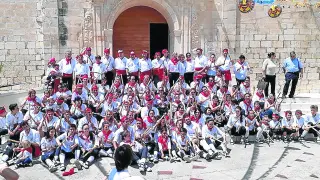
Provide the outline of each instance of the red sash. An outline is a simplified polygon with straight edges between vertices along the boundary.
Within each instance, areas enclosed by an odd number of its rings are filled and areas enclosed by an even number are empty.
[[[126,75],[126,70],[120,70],[116,69],[116,74],[119,75]]]
[[[71,74],[63,73],[63,78],[69,78],[73,76],[73,74]]]

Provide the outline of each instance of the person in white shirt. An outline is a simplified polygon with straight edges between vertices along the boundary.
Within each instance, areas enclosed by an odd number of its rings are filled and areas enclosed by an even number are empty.
[[[130,125],[129,127],[130,123],[130,122],[128,118],[124,118],[124,119],[121,126],[114,134],[113,145],[114,149],[120,148],[119,147],[121,142],[123,138],[122,136],[122,132],[127,131],[130,133],[130,138],[131,142],[134,142],[134,139],[135,137],[133,128]]]
[[[144,80],[144,78],[147,74],[150,78],[151,77],[152,69],[152,65],[151,61],[148,56],[148,51],[144,50],[142,52],[142,57],[143,58],[139,59],[139,69],[140,73],[139,76],[140,80]]]
[[[257,101],[261,102],[265,102],[264,90],[259,87],[255,93],[254,94],[252,100],[253,102]]]
[[[161,58],[163,61],[168,62],[170,60],[169,55],[169,51],[167,49],[163,49],[162,52],[163,56]]]
[[[72,104],[75,104],[75,101],[76,97],[80,97],[83,103],[87,103],[88,97],[88,96],[83,90],[83,86],[84,88],[83,84],[79,84],[76,86],[75,93],[74,91],[71,98]]]
[[[217,63],[216,63],[217,65],[224,75],[224,79],[226,84],[229,85],[229,82],[232,80],[231,75],[230,69],[232,64],[231,59],[228,53],[229,53],[229,50],[228,49],[224,49],[223,51],[223,55],[221,56],[217,59]]]
[[[42,107],[39,106],[35,107],[35,108],[33,112],[28,111],[24,117],[23,119],[24,121],[28,121],[29,124],[32,129],[37,129],[37,128],[43,119],[43,114],[40,110],[40,108]]]
[[[88,64],[84,63],[83,58],[84,57],[80,55],[79,54],[76,58],[78,62],[75,67],[74,72],[75,70],[76,80],[76,84],[81,83],[81,80],[84,75],[90,76],[90,69]]]
[[[268,52],[268,58],[263,61],[262,69],[263,73],[264,81],[268,83],[266,83],[265,91],[265,95],[268,96],[269,86],[270,83],[271,85],[271,93],[274,94],[275,94],[276,76],[277,65],[276,59],[275,61],[276,56],[274,52],[270,52],[269,54]]]
[[[97,136],[98,138],[99,144],[101,148],[99,152],[100,155],[102,156],[109,157],[113,158],[113,153],[114,149],[112,143],[114,137],[114,133],[113,131],[109,129],[110,123],[107,119],[105,122],[104,120],[102,124],[102,128],[101,132],[99,132]]]
[[[294,118],[292,116],[292,112],[290,111],[285,111],[285,116],[281,121],[281,126],[283,134],[283,140],[285,141],[290,140],[292,136],[298,137],[297,136],[297,128],[298,124],[296,123]],[[289,138],[288,137],[289,135]]]
[[[177,53],[173,53],[173,56],[170,61],[168,61],[167,73],[169,77],[170,86],[172,87],[174,83],[178,80],[180,76],[183,76],[184,71],[184,67],[182,63],[181,63],[177,57]]]
[[[118,50],[118,57],[115,59],[114,64],[114,68],[116,72],[117,77],[118,76],[121,76],[122,78],[123,84],[126,84],[127,83],[127,79],[126,68],[127,58],[125,57],[124,56],[123,50]]]
[[[104,51],[104,56],[102,58],[102,63],[104,63],[106,67],[106,71],[105,76],[107,80],[107,86],[108,84],[110,88],[112,84],[112,80],[114,79],[114,64],[115,62],[113,57],[111,56],[110,55],[110,48],[105,48]]]
[[[280,140],[282,133],[281,126],[280,115],[277,113],[273,113],[272,115],[272,119],[269,123],[270,127],[271,137],[275,137]]]
[[[7,113],[5,107],[0,107],[0,136],[2,136],[8,134],[8,130],[6,126],[6,115]],[[2,145],[2,138],[0,138],[0,145]]]
[[[304,123],[304,130],[301,136],[303,138],[305,137],[307,133],[311,133],[315,136],[313,137],[319,137],[320,133],[320,113],[317,112],[317,107],[314,105],[312,105],[310,106],[311,114],[306,116]]]
[[[248,144],[249,128],[247,127],[246,126],[245,116],[241,114],[242,108],[239,106],[237,106],[235,112],[235,114],[230,115],[227,125],[231,132],[231,142],[233,145],[233,136],[244,136],[245,140],[245,143]]]
[[[248,115],[248,114],[250,110],[254,110],[254,101],[252,101],[251,96],[249,93],[247,93],[244,95],[244,99],[241,103],[240,101],[239,107],[240,106],[244,112],[244,115]]]
[[[246,78],[249,71],[250,71],[250,67],[248,63],[248,62],[245,61],[245,57],[244,55],[240,55],[239,60],[235,63],[233,67],[234,67],[234,72],[236,80],[238,86],[245,81]]]
[[[304,130],[303,129],[304,124],[305,120],[305,119],[302,115],[302,111],[300,110],[296,110],[295,113],[294,121],[297,123],[297,128],[300,136],[301,136]]]
[[[92,48],[91,50],[91,47],[87,47],[85,50],[84,54],[83,55],[83,59],[85,63],[89,65],[90,69],[92,66],[95,62],[95,57],[91,52]]]
[[[195,151],[192,145],[191,146],[191,141],[189,136],[187,136],[187,129],[182,127],[181,129],[180,127],[180,135],[178,135],[175,142],[176,142],[177,150],[178,150],[177,155],[181,158],[188,163],[189,163],[192,161],[196,161],[198,157],[195,155]]]
[[[56,125],[60,119],[58,117],[54,116],[54,112],[53,109],[48,109],[46,110],[46,114],[43,118],[41,122],[38,127],[38,131],[39,131],[41,137],[43,137],[47,132],[48,134],[48,129],[51,125],[52,126],[56,127]]]
[[[225,135],[218,127],[214,125],[214,119],[212,118],[208,118],[206,121],[206,127],[205,125],[202,129],[202,138],[203,138],[200,142],[200,144],[208,154],[207,153],[206,159],[216,159],[220,160],[221,158],[221,156],[219,156],[218,151],[215,149],[220,146],[221,146],[224,155],[227,156],[228,154],[226,146],[225,147],[226,142]]]
[[[131,148],[130,145],[124,144],[123,144],[116,149],[114,157],[115,165],[116,167],[112,169],[110,173],[109,172],[108,180],[122,180],[130,177],[130,175],[128,171],[128,167],[131,163],[133,159],[133,153]]]
[[[77,148],[79,144],[79,140],[78,136],[76,132],[76,125],[72,124],[67,132],[57,137],[56,140],[58,146],[60,150],[59,156],[60,164],[60,170],[63,171],[66,169],[65,164],[65,158],[67,157],[74,158],[76,159],[75,163],[79,169],[81,169],[81,165],[79,161],[80,155],[80,150],[76,149]]]
[[[195,63],[193,59],[192,61],[191,53],[187,52],[189,53],[186,53],[186,59],[183,64],[184,64],[185,69],[184,78],[187,84],[190,85],[193,80],[194,73],[195,69]]]
[[[95,62],[92,66],[92,71],[93,75],[92,79],[97,83],[95,84],[101,84],[102,77],[103,75],[106,71],[106,67],[101,61],[101,55],[100,57],[99,55],[95,57]]]
[[[149,111],[153,110],[155,114],[155,116],[159,116],[159,112],[157,108],[155,107],[153,107],[153,100],[149,100],[146,105],[146,106],[141,108],[141,118],[143,119],[148,116]]]
[[[137,79],[139,78],[139,59],[135,56],[135,52],[133,51],[130,52],[130,57],[127,61],[126,65],[127,75],[132,76],[134,76],[136,80]]]
[[[90,108],[86,108],[85,113],[85,117],[81,118],[79,121],[78,126],[78,130],[81,131],[84,124],[88,124],[89,126],[90,133],[91,132],[96,132],[98,129],[98,124],[97,120],[92,114],[92,110]]]
[[[256,142],[261,142],[260,139],[260,138],[262,134],[262,132],[263,132],[261,127],[258,127],[259,123],[258,125],[258,119],[257,121],[258,116],[256,116],[254,111],[252,110],[250,110],[248,116],[246,118],[246,126],[249,130],[249,135],[256,135]]]
[[[86,169],[88,169],[91,164],[93,163],[94,159],[98,157],[99,149],[98,150],[99,145],[98,141],[95,135],[89,131],[89,124],[83,124],[82,127],[82,132],[80,136],[78,136],[79,140],[79,146],[82,153],[80,159],[80,165]]]
[[[64,117],[59,121],[57,122],[55,127],[57,130],[57,134],[61,134],[66,133],[71,126],[73,124],[77,125],[77,121],[71,117],[70,118],[71,114],[70,111],[65,111],[64,113]]]
[[[200,74],[202,75],[202,79],[204,83],[204,81],[206,76],[206,72],[208,61],[207,57],[203,55],[203,50],[201,48],[197,48],[196,50],[197,56],[195,58],[195,70],[196,74]]]
[[[153,80],[154,80],[155,85],[159,84],[157,83],[163,81],[164,78],[167,65],[167,62],[164,60],[160,58],[161,54],[160,52],[157,52],[156,51],[155,56],[151,63],[152,63]]]
[[[58,156],[55,156],[55,152],[57,148],[57,144],[55,136],[55,132],[56,132],[54,127],[49,127],[48,130],[49,133],[44,137],[41,140],[41,148],[42,152],[41,161],[47,165],[50,172],[53,172],[57,170],[57,169],[54,162],[55,162],[58,160]]]
[[[75,103],[71,106],[70,110],[72,118],[76,119],[77,120],[81,119],[82,118],[86,108],[88,107],[86,105],[82,103],[82,101],[80,97],[76,97],[74,101]]]
[[[217,69],[216,62],[216,57],[214,53],[213,52],[210,56],[210,60],[209,58],[207,66],[206,72],[207,71],[206,81],[209,82],[209,77],[213,77],[211,78],[215,79]]]
[[[23,130],[20,134],[20,136],[19,141],[21,142],[25,141],[29,141],[31,145],[32,149],[32,155],[34,155],[34,157],[39,157],[41,155],[40,144],[40,136],[39,132],[35,130],[30,128],[29,124],[27,122],[23,122],[22,124],[21,122],[21,126]]]
[[[29,110],[33,111],[35,106],[40,106],[41,104],[41,100],[40,98],[36,96],[36,91],[33,89],[32,89],[28,91],[28,95],[23,103],[22,102],[21,108],[21,112],[24,114]],[[52,89],[51,86],[50,88]]]
[[[204,83],[200,80],[202,79],[202,75],[198,74],[199,75],[194,76],[194,81],[191,82],[190,87],[191,89],[195,89],[197,91],[195,92],[200,92],[204,86]]]
[[[6,125],[8,132],[10,140],[11,139],[16,140],[18,141],[20,136],[21,130],[20,125],[23,121],[23,115],[19,110],[19,108],[17,104],[10,104],[9,107],[10,112],[6,114]],[[10,142],[8,144],[10,147],[12,143]]]
[[[68,89],[72,91],[73,79],[73,74],[76,64],[76,60],[72,58],[72,54],[71,51],[66,51],[65,56],[65,58],[60,61],[59,64],[59,69],[62,74],[62,82],[68,85]]]

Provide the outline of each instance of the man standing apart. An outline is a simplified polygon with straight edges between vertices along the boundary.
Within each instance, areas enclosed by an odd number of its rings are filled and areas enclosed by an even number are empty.
[[[283,93],[282,97],[285,98],[288,92],[289,86],[291,81],[292,81],[291,92],[290,90],[289,98],[293,98],[295,92],[299,77],[302,78],[303,76],[303,65],[300,60],[300,59],[296,57],[296,53],[293,51],[291,52],[290,53],[290,57],[289,57],[286,59],[285,59],[282,67],[285,74],[285,81],[286,81],[284,86]]]

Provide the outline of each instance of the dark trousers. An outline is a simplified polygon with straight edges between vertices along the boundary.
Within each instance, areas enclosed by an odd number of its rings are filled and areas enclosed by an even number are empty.
[[[128,81],[127,79],[127,75],[121,75],[123,80],[123,84],[126,85]],[[120,78],[121,80],[121,77]]]
[[[169,74],[169,80],[170,86],[171,88],[176,81],[177,83],[177,81],[179,78],[180,74],[178,73],[173,72]]]
[[[194,72],[188,72],[184,74],[184,78],[186,83],[189,85],[190,85],[193,80]],[[208,80],[207,81],[208,83]]]
[[[238,131],[237,130],[237,129],[234,125],[231,129],[231,135],[236,136],[241,136],[246,134],[246,128],[243,126],[240,127]]]
[[[159,79],[158,75],[153,75],[153,80],[155,87],[160,88],[158,87],[157,86],[158,81],[159,83]]]
[[[274,75],[275,76],[270,75],[266,75],[265,78],[265,82],[267,82],[266,85],[264,92],[265,92],[265,96],[268,97],[269,83],[271,86],[271,92],[275,97],[275,88],[276,76]]]
[[[71,77],[62,77],[62,81],[65,85],[66,83],[68,88],[71,92],[72,90],[73,82],[73,78]]]
[[[246,79],[242,80],[236,78],[237,86],[239,87],[241,83],[243,83],[245,80]]]
[[[291,79],[287,78],[286,79],[285,86],[284,84],[283,94],[284,96],[287,95],[291,80],[292,82],[291,89],[290,91],[289,98],[294,96],[295,92],[299,77],[299,72],[295,72],[297,73],[292,73],[296,75],[296,77]]]
[[[107,80],[107,86],[108,84],[110,88],[112,84],[112,82],[113,78],[114,80],[114,75],[112,71],[109,71],[105,73],[105,76]]]
[[[294,129],[283,128],[282,131],[282,132],[286,132],[287,135],[291,135],[291,134],[296,132],[296,130]]]

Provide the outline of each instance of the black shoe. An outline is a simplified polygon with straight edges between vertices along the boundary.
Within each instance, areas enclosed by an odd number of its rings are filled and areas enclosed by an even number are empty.
[[[282,95],[282,99],[285,99],[286,97],[286,95]]]
[[[289,95],[289,98],[294,98],[293,94],[292,96],[290,95]]]

